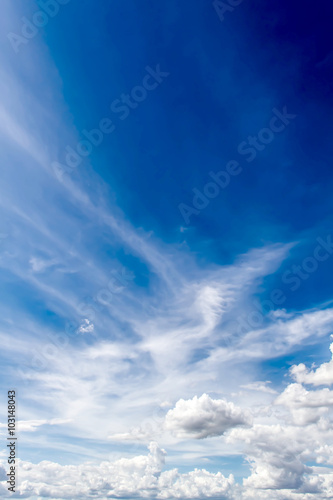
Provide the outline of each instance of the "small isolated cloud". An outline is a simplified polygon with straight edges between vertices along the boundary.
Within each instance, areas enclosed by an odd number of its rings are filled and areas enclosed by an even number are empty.
[[[171,402],[167,401],[163,401],[160,405],[160,407],[164,409],[165,408],[171,408],[173,406]]]
[[[153,436],[153,430],[151,429],[147,429],[139,427],[135,427],[137,428],[131,428],[129,432],[123,433],[119,433],[108,436],[108,440],[109,439],[113,441],[144,441],[151,440]]]
[[[192,400],[186,400],[180,399],[176,404],[174,409],[168,411],[165,423],[167,429],[171,431],[178,437],[191,437],[197,439],[223,435],[228,430],[234,427],[244,425],[250,425],[252,422],[252,418],[249,412],[234,405],[234,403],[223,400],[215,400],[211,398],[205,393],[199,399],[196,395]]]
[[[330,362],[322,364],[318,369],[311,371],[302,363],[298,365],[293,365],[290,370],[292,376],[298,383],[302,384],[302,383],[316,386],[325,385],[333,385],[333,343],[329,346],[332,353],[332,359]]]
[[[57,262],[55,259],[47,261],[39,258],[33,257],[29,260],[31,267],[31,268],[33,272],[42,272],[46,270],[48,268],[56,264]]]
[[[277,391],[273,390],[272,388],[267,386],[272,382],[268,381],[264,382],[263,381],[259,381],[252,383],[240,386],[240,387],[245,389],[254,391],[263,392],[271,394],[277,394]]]
[[[82,334],[89,333],[93,333],[94,331],[94,324],[89,321],[88,319],[84,319],[81,323],[81,325],[78,330],[78,333]]]

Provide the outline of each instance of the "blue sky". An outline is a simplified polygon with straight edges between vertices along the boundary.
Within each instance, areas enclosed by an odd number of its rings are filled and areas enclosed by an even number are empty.
[[[1,438],[6,441],[6,396],[11,387],[17,389],[20,479],[14,498],[146,498],[301,499],[328,498],[332,491],[332,448],[333,367],[330,350],[333,321],[331,278],[333,267],[331,136],[333,45],[331,30],[333,8],[328,0],[298,5],[283,1],[231,1],[224,15],[222,2],[112,2],[3,0],[0,27],[0,127],[1,191],[0,248],[1,296],[0,310]],[[6,445],[1,451],[1,481],[8,470]],[[9,496],[5,482],[0,482],[2,496]]]

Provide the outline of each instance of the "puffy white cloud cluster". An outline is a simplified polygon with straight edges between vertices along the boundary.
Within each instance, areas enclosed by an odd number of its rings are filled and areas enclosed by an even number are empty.
[[[232,403],[221,399],[217,400],[210,398],[207,394],[203,394],[199,399],[196,395],[192,400],[186,400],[180,399],[176,404],[174,409],[168,411],[166,418],[166,427],[179,437],[193,437],[199,439],[215,436],[223,435],[227,430],[233,427],[250,424],[252,420],[249,412],[237,407]]]
[[[326,388],[309,390],[299,383],[291,383],[286,388],[275,400],[270,407],[271,423],[256,423],[250,428],[233,428],[226,438],[231,443],[240,442],[244,444],[244,453],[251,466],[252,474],[243,480],[242,499],[270,499],[284,500],[291,499],[308,500],[332,498],[333,490],[333,471],[329,466],[333,465],[333,417],[332,413],[333,401],[333,392]],[[328,366],[332,363],[325,363],[313,372],[308,372],[305,366],[303,372],[308,374],[307,382],[317,385],[323,385],[323,380],[327,380]],[[291,372],[293,376],[297,371],[298,367],[292,367]],[[314,467],[313,463],[319,464]]]
[[[173,498],[201,498],[208,497],[230,498],[230,493],[234,484],[233,476],[225,477],[219,472],[215,474],[196,469],[190,473],[180,474],[177,469],[161,472],[165,462],[166,452],[153,441],[149,446],[149,454],[128,459],[123,458],[114,462],[103,462],[98,465],[88,463],[77,466],[64,466],[48,461],[44,461],[38,464],[33,464],[21,461],[19,466],[20,476],[19,487],[20,497],[27,498],[33,495],[50,498],[54,500],[62,499],[121,498],[129,498],[133,497],[166,499]],[[3,497],[9,496],[6,488],[5,481],[1,481],[0,492]]]
[[[178,498],[202,498],[217,497],[221,499],[231,498],[233,493],[234,479],[232,475],[227,478],[220,472],[214,474],[202,469],[203,470],[196,469],[188,473],[180,474],[176,468],[162,473],[159,479],[159,484],[160,490],[156,497],[161,499]]]

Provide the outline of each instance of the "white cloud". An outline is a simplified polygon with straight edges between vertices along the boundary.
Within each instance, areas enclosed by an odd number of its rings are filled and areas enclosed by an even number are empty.
[[[292,376],[297,382],[302,383],[308,384],[316,386],[325,385],[333,385],[333,343],[329,346],[332,353],[332,360],[327,363],[322,364],[318,369],[310,371],[303,363],[296,365],[292,366],[290,370]]]
[[[203,394],[199,399],[196,395],[192,400],[180,400],[176,403],[175,408],[168,411],[165,422],[167,429],[172,431],[177,437],[190,437],[200,439],[215,436],[220,436],[233,427],[251,424],[252,419],[250,413],[237,407],[232,403],[221,399],[217,400],[210,398],[207,394]]]

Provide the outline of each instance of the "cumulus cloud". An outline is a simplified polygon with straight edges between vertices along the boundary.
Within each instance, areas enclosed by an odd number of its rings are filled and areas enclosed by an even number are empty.
[[[298,365],[293,365],[290,370],[293,378],[298,382],[316,386],[323,385],[333,385],[333,343],[329,346],[332,353],[332,360],[327,363],[322,364],[318,369],[310,371],[306,366],[302,363]]]
[[[252,419],[249,412],[235,406],[232,402],[228,402],[222,399],[216,400],[210,398],[207,394],[203,394],[199,399],[197,396],[190,400],[180,399],[176,404],[174,409],[168,411],[165,422],[167,429],[172,431],[177,437],[190,437],[198,439],[223,435],[227,430],[237,426],[251,424]]]
[[[214,474],[207,471],[205,469],[201,470],[197,469],[185,474],[180,474],[176,468],[162,473],[159,479],[159,486],[161,489],[157,497],[162,499],[173,498],[187,498],[191,499],[215,497],[224,500],[232,497],[234,482],[234,478],[232,474],[227,478],[220,472]]]

